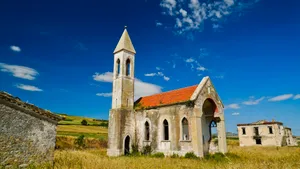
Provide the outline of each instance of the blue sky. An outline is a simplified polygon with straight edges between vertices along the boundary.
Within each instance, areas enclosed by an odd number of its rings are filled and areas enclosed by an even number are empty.
[[[199,0],[155,0],[109,1],[36,1],[1,1],[0,12],[1,25],[0,38],[0,89],[42,108],[61,113],[107,119],[109,110],[111,106],[111,92],[112,86],[110,77],[113,67],[113,52],[124,29],[124,25],[128,25],[128,31],[134,46],[137,52],[136,56],[135,69],[137,97],[197,84],[201,81],[204,76],[210,76],[225,106],[227,131],[236,132],[236,124],[252,122],[262,119],[270,120],[275,119],[292,128],[294,134],[300,135],[300,90],[300,65],[300,14],[297,8],[300,3],[294,0],[281,1],[257,0]]]

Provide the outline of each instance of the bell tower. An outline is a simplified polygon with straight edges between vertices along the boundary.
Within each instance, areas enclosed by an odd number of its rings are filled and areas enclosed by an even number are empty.
[[[134,70],[135,56],[136,52],[133,46],[127,30],[126,25],[125,28],[121,37],[114,51],[114,62],[113,81],[112,104],[112,109],[123,108],[127,108],[131,109],[133,108],[134,100]]]
[[[134,70],[135,56],[136,52],[132,44],[131,40],[127,31],[126,26],[122,35],[114,51],[113,83],[112,96],[112,107],[109,113],[108,139],[108,148],[107,152],[108,156],[117,156],[129,153],[132,142],[135,138],[134,117],[134,108],[133,110],[134,102]]]

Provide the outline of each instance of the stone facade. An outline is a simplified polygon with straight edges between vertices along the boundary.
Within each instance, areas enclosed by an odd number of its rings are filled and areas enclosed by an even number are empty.
[[[283,124],[284,123],[272,121],[274,122],[269,122],[262,120],[264,121],[253,122],[255,123],[243,124],[238,124],[238,130],[239,140],[240,146],[251,146],[255,145],[268,146],[298,146],[297,141],[295,137],[294,138],[291,132],[291,129],[283,126]]]
[[[112,104],[112,108],[109,113],[108,144],[108,149],[107,154],[110,156],[117,156],[126,154],[132,151],[132,145],[137,146],[140,151],[146,146],[150,146],[154,152],[162,152],[166,155],[178,154],[179,155],[184,155],[188,152],[192,152],[201,157],[209,153],[218,152],[227,153],[225,122],[223,105],[209,77],[204,77],[198,85],[168,92],[160,94],[160,98],[154,98],[157,96],[147,96],[149,100],[156,100],[171,97],[166,104],[159,104],[147,106],[143,101],[143,97],[134,102],[134,67],[135,51],[128,34],[127,30],[125,29],[117,46],[114,55],[114,62]],[[177,98],[182,98],[176,94],[181,91],[189,91],[189,93],[185,92],[181,92],[184,97],[184,99],[174,101],[170,95],[174,93]],[[216,127],[218,134],[217,141],[213,141],[211,130],[212,127]],[[217,142],[215,146],[214,142]]]
[[[23,102],[18,99],[13,97],[7,93],[1,92],[0,96],[0,166],[15,165],[26,166],[31,163],[52,162],[53,158],[56,138],[56,125],[60,117],[55,115],[29,104]]]

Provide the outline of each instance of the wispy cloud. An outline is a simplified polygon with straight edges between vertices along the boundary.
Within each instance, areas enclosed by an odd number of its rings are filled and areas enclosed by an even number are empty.
[[[218,79],[224,79],[224,75],[221,75],[217,76],[213,76],[213,78]]]
[[[201,66],[200,66],[195,69],[202,71],[208,70],[204,67],[202,66]]]
[[[241,114],[238,112],[233,112],[232,114],[233,116],[237,116]]]
[[[39,91],[37,92],[43,91],[43,90],[35,86],[21,84],[17,84],[16,87],[23,90],[32,91]]]
[[[300,94],[296,94],[298,95],[295,95],[293,99],[295,100],[300,99]]]
[[[169,77],[165,76],[163,77],[165,81],[169,81],[171,79]]]
[[[148,77],[158,76],[163,77],[163,78],[165,81],[169,81],[170,79],[170,77],[165,76],[163,72],[159,72],[155,73],[149,73],[143,74]],[[158,69],[156,70],[160,70],[162,69]],[[158,68],[157,66],[156,68]]]
[[[260,103],[261,101],[265,99],[265,97],[262,97],[258,99],[254,100],[254,98],[252,97],[250,97],[250,100],[246,101],[243,102],[244,105],[256,105]]]
[[[179,34],[183,34],[190,31],[202,31],[204,27],[204,20],[210,20],[216,29],[216,25],[226,19],[224,18],[235,13],[239,13],[251,5],[257,2],[259,0],[251,0],[246,3],[241,0],[235,0],[237,1],[232,0],[214,1],[204,2],[197,0],[189,0],[191,1],[185,0],[162,0],[160,5],[164,10],[163,14],[170,16],[174,19],[176,32]]]
[[[143,75],[151,77],[156,76],[156,73],[148,73]]]
[[[225,105],[225,109],[240,109],[240,108],[239,104],[233,103],[235,104],[230,104],[226,106]]]
[[[156,21],[156,26],[158,27],[164,25],[160,22]]]
[[[185,62],[190,63],[194,62],[195,60],[193,58],[189,58],[185,60]]]
[[[134,94],[135,99],[137,99],[140,97],[155,94],[162,92],[162,87],[151,83],[144,82],[136,78],[135,79],[134,83],[135,87]],[[113,73],[111,72],[104,72],[106,73],[98,74],[100,73],[96,73],[93,75],[93,79],[96,81],[103,82],[107,82],[111,83],[113,80]]]
[[[34,69],[28,67],[16,65],[11,65],[3,63],[0,63],[0,67],[2,72],[6,72],[10,73],[15,77],[16,77],[29,80],[34,80],[39,73]]]
[[[270,98],[268,101],[274,102],[278,101],[282,101],[287,100],[293,97],[293,94],[282,94],[284,95],[280,95],[275,97]]]
[[[12,45],[11,47],[10,45],[10,49],[15,52],[21,52],[21,48],[18,46]]]
[[[95,95],[99,96],[106,97],[111,97],[112,95],[112,93],[98,93]]]

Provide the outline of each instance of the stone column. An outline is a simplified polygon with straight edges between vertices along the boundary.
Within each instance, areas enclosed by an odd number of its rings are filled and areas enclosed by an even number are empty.
[[[191,118],[192,122],[192,126],[191,130],[192,140],[193,149],[196,155],[200,157],[203,157],[204,155],[203,150],[202,129],[202,112],[200,108],[196,108],[196,106],[193,111],[193,117]]]
[[[224,117],[220,117],[220,121],[217,123],[218,133],[218,142],[219,152],[224,153],[228,152],[227,151],[226,133],[226,131]]]

